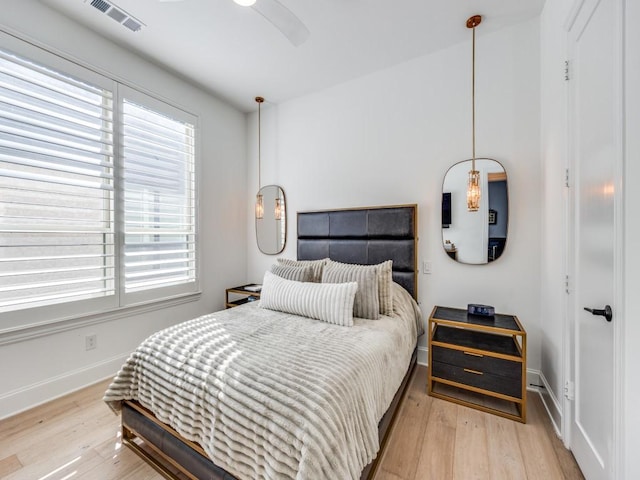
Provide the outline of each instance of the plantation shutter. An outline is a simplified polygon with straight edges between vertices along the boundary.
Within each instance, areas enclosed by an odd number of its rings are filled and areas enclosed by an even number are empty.
[[[114,229],[113,96],[111,91],[64,75],[4,51],[0,51],[0,311],[4,311],[111,295],[115,293]]]
[[[124,217],[124,291],[128,293],[163,287],[188,284],[195,285],[196,277],[195,154],[195,124],[157,110],[125,97],[122,106],[123,141]]]

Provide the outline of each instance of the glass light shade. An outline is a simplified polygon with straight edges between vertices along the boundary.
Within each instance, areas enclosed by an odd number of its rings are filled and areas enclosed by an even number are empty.
[[[256,219],[262,219],[264,216],[264,210],[263,195],[261,194],[257,194],[256,196],[255,211],[255,215]]]
[[[470,170],[467,191],[467,203],[468,211],[474,212],[479,210],[481,196],[480,181],[480,172],[477,170]]]
[[[276,221],[277,220],[281,220],[282,216],[282,208],[281,199],[276,197],[275,202],[275,207],[274,212]]]
[[[251,6],[255,4],[256,2],[256,0],[234,0],[235,3],[242,6]]]

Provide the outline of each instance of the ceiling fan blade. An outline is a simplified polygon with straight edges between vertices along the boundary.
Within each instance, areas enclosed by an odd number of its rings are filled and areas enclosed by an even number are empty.
[[[306,41],[310,35],[309,31],[299,18],[277,0],[257,0],[255,4],[251,7],[255,10],[282,32],[285,37],[296,47],[300,45]]]

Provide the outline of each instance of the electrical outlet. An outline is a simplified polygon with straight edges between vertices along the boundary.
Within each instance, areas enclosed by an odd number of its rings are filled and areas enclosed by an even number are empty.
[[[89,350],[96,349],[97,347],[97,336],[98,335],[94,334],[93,335],[89,335],[85,337],[85,347],[87,351]]]

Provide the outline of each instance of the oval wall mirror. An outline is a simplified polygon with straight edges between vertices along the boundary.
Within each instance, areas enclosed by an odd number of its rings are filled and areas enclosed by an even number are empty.
[[[469,211],[467,207],[467,186],[472,160],[461,161],[451,166],[444,177],[442,195],[442,235],[443,247],[450,258],[464,264],[486,264],[496,260],[503,254],[507,239],[509,210],[508,201],[507,175],[505,169],[498,161],[487,158],[476,158],[476,168],[480,173],[480,184],[481,190],[480,205],[478,211]]]
[[[286,211],[286,202],[283,189],[277,185],[268,185],[261,188],[258,195],[262,195],[263,206],[261,218],[256,217],[255,221],[256,237],[258,248],[263,254],[273,255],[281,253],[285,247],[287,230]]]

